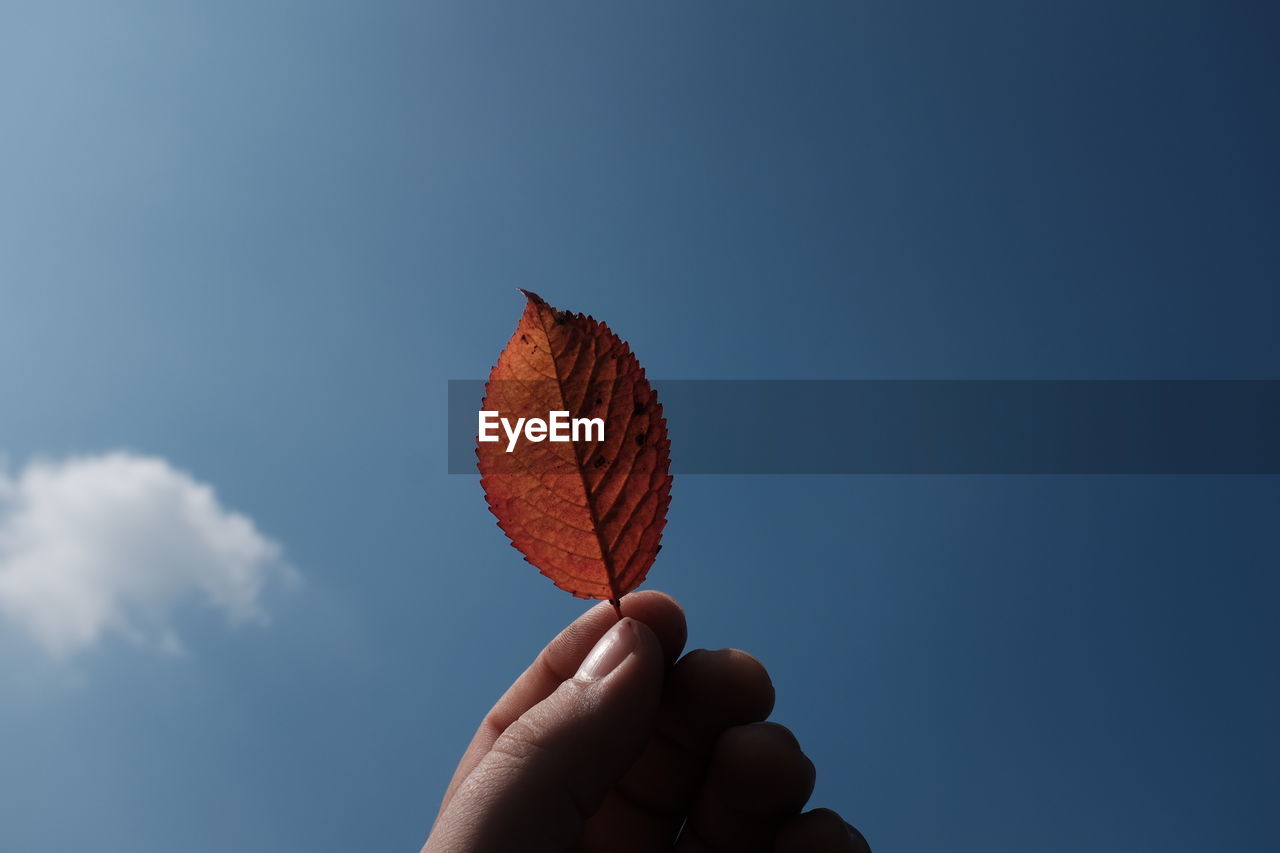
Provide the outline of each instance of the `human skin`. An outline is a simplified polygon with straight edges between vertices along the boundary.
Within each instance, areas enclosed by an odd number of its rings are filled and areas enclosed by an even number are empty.
[[[684,612],[671,596],[646,590],[624,597],[621,621],[607,602],[592,608],[553,639],[483,719],[455,772],[422,853],[720,853],[870,853],[865,839],[834,812],[823,808],[801,813],[813,789],[815,770],[791,731],[767,720],[775,697],[768,673],[756,659],[741,650],[696,650],[680,657],[687,636]]]

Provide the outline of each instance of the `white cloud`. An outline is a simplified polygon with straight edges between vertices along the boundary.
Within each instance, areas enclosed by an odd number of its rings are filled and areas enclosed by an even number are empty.
[[[294,582],[297,573],[282,559],[280,546],[259,532],[250,518],[222,507],[212,488],[158,458],[118,452],[58,461],[34,461],[12,478],[0,459],[0,614],[32,637],[50,656],[65,657],[91,647],[112,634],[163,653],[180,653],[183,648],[173,623],[178,610],[194,601],[220,611],[231,624],[266,621],[261,597],[272,581]]]

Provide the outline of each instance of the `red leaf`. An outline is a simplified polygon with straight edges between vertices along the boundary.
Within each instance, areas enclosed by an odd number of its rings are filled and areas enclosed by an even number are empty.
[[[522,434],[510,452],[508,427],[497,428],[498,441],[477,442],[478,465],[487,502],[514,546],[557,586],[579,597],[617,600],[642,583],[658,552],[670,499],[669,442],[660,404],[634,354],[605,324],[585,315],[556,310],[532,292],[523,291],[528,299],[523,316],[489,376],[483,410],[498,412],[513,429],[517,418],[548,418],[552,411],[568,411],[570,418],[602,418],[603,441],[580,430],[576,441],[530,441]]]

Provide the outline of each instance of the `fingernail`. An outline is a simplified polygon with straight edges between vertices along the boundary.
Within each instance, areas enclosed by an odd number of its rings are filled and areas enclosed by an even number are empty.
[[[620,664],[636,648],[637,636],[631,619],[624,618],[613,626],[598,642],[583,662],[575,676],[575,680],[589,682],[601,680]]]

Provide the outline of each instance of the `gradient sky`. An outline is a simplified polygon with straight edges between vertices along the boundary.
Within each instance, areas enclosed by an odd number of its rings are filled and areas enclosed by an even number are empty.
[[[446,380],[483,377],[521,313],[520,286],[610,322],[656,378],[1279,378],[1280,74],[1275,6],[1250,2],[356,3],[311,2],[10,2],[0,5],[0,452],[15,483],[34,459],[96,458],[116,449],[169,461],[276,542],[301,582],[268,584],[259,600],[270,622],[235,625],[196,598],[153,615],[181,639],[181,655],[109,632],[60,659],[0,613],[0,848],[8,853],[417,850],[454,764],[481,714],[549,637],[584,608],[521,562],[487,514],[476,478],[445,473]],[[677,479],[664,549],[647,585],[675,594],[690,614],[690,646],[747,648],[770,668],[779,692],[775,719],[792,727],[819,768],[814,804],[838,808],[880,852],[1270,851],[1280,828],[1280,690],[1276,682],[1280,480],[1266,477],[683,477]]]

